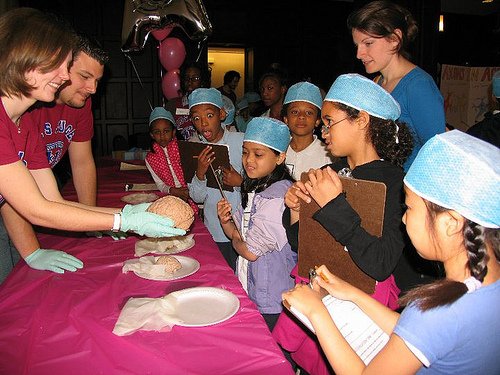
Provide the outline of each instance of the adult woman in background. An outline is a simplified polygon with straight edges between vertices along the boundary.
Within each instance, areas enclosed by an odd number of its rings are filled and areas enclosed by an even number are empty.
[[[351,32],[354,43],[357,48],[357,58],[361,60],[368,74],[379,73],[374,80],[393,96],[399,104],[401,109],[401,115],[398,120],[407,124],[413,134],[414,142],[413,152],[404,164],[404,170],[407,171],[423,144],[432,137],[437,134],[445,131],[445,119],[443,98],[432,77],[409,60],[408,46],[417,37],[418,29],[415,19],[408,10],[392,2],[383,0],[371,2],[349,15],[347,25]],[[429,282],[440,275],[440,267],[436,264],[419,257],[407,239],[407,246],[399,263],[394,273],[398,286],[403,293],[419,284]]]
[[[347,23],[357,50],[357,58],[361,60],[367,73],[380,73],[374,80],[390,93],[399,102],[401,109],[401,116],[398,121],[406,123],[414,133],[414,148],[404,167],[406,172],[424,143],[434,135],[445,131],[445,119],[443,98],[432,77],[409,60],[408,46],[417,36],[418,28],[415,20],[408,10],[396,4],[385,0],[370,2],[362,8],[350,14]]]

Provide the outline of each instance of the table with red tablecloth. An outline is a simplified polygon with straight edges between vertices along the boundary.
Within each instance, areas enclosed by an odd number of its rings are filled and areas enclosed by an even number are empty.
[[[45,231],[38,236],[43,248],[60,249],[76,256],[84,262],[84,268],[76,272],[60,274],[34,270],[21,261],[0,287],[0,374],[253,374],[293,374],[292,369],[272,337],[262,317],[223,258],[202,221],[198,218],[191,229],[196,243],[194,247],[181,254],[197,260],[201,266],[197,272],[185,278],[169,281],[154,281],[141,278],[132,273],[122,273],[122,265],[125,260],[134,258],[135,242],[140,238],[132,235],[124,240],[116,241],[109,237],[91,238],[79,233]],[[160,297],[174,291],[197,286],[224,288],[237,296],[240,306],[236,314],[222,323],[205,327],[188,327],[174,326],[170,332],[140,331],[127,336],[116,336],[112,331],[122,308],[130,297]],[[125,183],[152,183],[147,171],[120,171],[117,163],[108,160],[98,168],[98,205],[117,207],[125,205],[119,198],[131,193],[124,190]],[[76,200],[76,195],[72,184],[68,183],[62,193],[66,198]]]

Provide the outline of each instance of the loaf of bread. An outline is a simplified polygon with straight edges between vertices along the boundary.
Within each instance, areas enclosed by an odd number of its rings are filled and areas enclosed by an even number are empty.
[[[148,207],[147,211],[170,218],[174,221],[174,226],[181,229],[188,230],[195,219],[193,210],[188,203],[177,197],[169,195],[161,198],[155,201]]]
[[[164,256],[160,256],[156,259],[155,264],[160,265],[164,265],[165,267],[165,272],[171,274],[172,274],[176,271],[182,268],[181,264],[175,257],[166,255]]]

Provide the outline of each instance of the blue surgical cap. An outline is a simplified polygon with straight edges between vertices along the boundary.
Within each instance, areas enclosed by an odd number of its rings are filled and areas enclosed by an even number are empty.
[[[380,86],[371,80],[358,74],[345,74],[339,76],[332,85],[325,98],[325,101],[338,102],[361,111],[364,111],[373,116],[384,119],[397,120],[400,116],[401,112],[400,107],[396,100],[385,90]]]
[[[164,108],[162,107],[157,107],[155,108],[154,108],[150,115],[149,120],[149,126],[154,121],[158,119],[165,119],[169,121],[174,125],[175,125],[175,121],[171,113]]]
[[[312,83],[306,82],[300,82],[291,86],[288,90],[284,100],[284,104],[288,104],[294,102],[300,101],[307,102],[315,106],[319,109],[321,109],[323,99],[322,98],[321,93],[318,87]]]
[[[217,89],[213,88],[198,88],[193,91],[189,96],[188,100],[189,104],[189,109],[196,105],[203,104],[211,104],[219,108],[219,109],[223,108],[222,95]]]
[[[496,98],[500,98],[500,71],[497,71],[494,75],[492,79],[492,90],[493,94]]]
[[[279,152],[286,152],[290,141],[290,134],[288,126],[284,123],[282,121],[266,117],[255,117],[248,123],[243,142],[244,141],[252,142],[264,145]]]
[[[457,130],[435,135],[423,145],[404,178],[405,185],[419,196],[444,208],[454,210],[464,217],[482,226],[492,228],[500,228],[500,149],[486,142]]]
[[[236,106],[239,111],[244,109],[247,108],[248,108],[249,104],[247,100],[248,99],[242,98],[237,102]]]
[[[252,103],[259,102],[261,99],[260,95],[256,92],[247,92],[244,94],[244,98],[249,102],[247,103]]]
[[[235,107],[232,101],[227,97],[223,95],[222,94],[223,109],[224,109],[226,113],[226,117],[223,122],[222,120],[222,125],[229,125],[233,123],[234,122],[235,112]]]

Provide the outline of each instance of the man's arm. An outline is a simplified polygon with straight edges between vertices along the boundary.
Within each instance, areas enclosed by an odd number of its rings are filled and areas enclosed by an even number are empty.
[[[19,252],[22,258],[26,258],[28,256],[40,247],[40,245],[36,237],[35,233],[31,224],[14,210],[6,201],[0,209],[4,222],[5,226],[10,238]]]
[[[96,206],[96,189],[97,184],[96,175],[96,169],[94,159],[92,153],[91,140],[83,142],[71,142],[68,149],[70,159],[73,181],[78,197],[80,203],[90,206]]]
[[[45,169],[29,170],[29,172],[34,180],[35,180],[37,189],[41,192],[44,198],[49,201],[62,203],[66,205],[85,209],[91,211],[107,213],[116,213],[120,212],[120,208],[110,208],[104,207],[88,206],[78,202],[68,201],[61,196],[58,186],[52,171],[50,168],[43,168]]]

